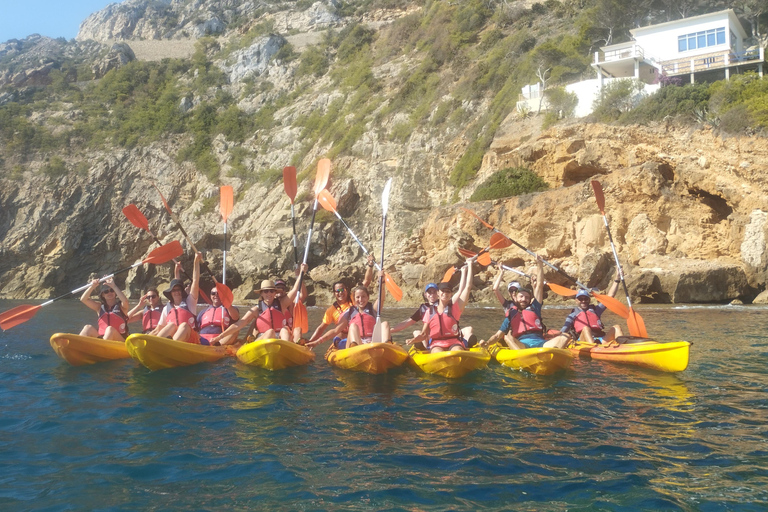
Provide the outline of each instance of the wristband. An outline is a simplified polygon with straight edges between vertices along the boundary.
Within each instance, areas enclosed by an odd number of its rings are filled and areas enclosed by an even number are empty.
[[[616,283],[620,283],[622,281],[619,279],[613,281]]]
[[[372,268],[373,266],[374,268],[374,264],[368,263],[367,266]]]

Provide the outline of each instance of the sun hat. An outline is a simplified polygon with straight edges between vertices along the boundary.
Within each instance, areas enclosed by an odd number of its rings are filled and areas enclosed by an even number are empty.
[[[187,298],[188,294],[185,288],[183,281],[179,279],[173,279],[170,283],[169,288],[162,292],[167,298],[167,299],[172,301],[172,295],[171,293],[175,286],[180,286],[182,289],[182,300],[185,300]]]
[[[262,280],[261,283],[260,288],[254,290],[254,292],[259,293],[263,291],[270,290],[276,290],[275,283],[273,280],[266,279],[268,280]]]

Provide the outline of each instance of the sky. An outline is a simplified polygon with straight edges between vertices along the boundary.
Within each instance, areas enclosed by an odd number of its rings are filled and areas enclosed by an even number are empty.
[[[0,42],[4,42],[10,39],[22,39],[32,34],[36,33],[54,38],[63,37],[69,40],[76,36],[81,22],[91,14],[102,9],[112,3],[119,3],[123,0],[0,0]]]

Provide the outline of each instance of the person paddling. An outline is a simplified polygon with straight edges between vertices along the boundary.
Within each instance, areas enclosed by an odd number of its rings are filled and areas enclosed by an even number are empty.
[[[423,328],[419,335],[407,341],[408,344],[412,344],[427,341],[426,346],[432,353],[450,350],[466,350],[469,342],[462,336],[463,332],[459,325],[459,319],[468,302],[472,286],[473,272],[472,265],[475,258],[468,258],[462,271],[458,298],[454,301],[452,295],[453,291],[450,284],[443,282],[438,285],[438,303],[429,307],[423,318]]]
[[[163,306],[160,298],[159,291],[155,288],[149,288],[141,298],[138,304],[128,312],[129,321],[132,322],[141,319],[142,325],[142,333],[146,334],[152,332],[159,324],[162,313]]]
[[[537,271],[531,279],[534,286],[534,291],[523,287],[518,290],[514,300],[518,306],[509,310],[506,317],[499,330],[490,338],[486,341],[481,341],[480,345],[487,346],[495,343],[503,339],[507,346],[512,349],[522,349],[540,347],[549,347],[564,348],[571,338],[566,334],[561,334],[549,340],[545,339],[541,313],[544,291],[543,259],[537,256]]]
[[[163,309],[158,327],[151,334],[176,340],[192,343],[199,343],[199,335],[195,329],[200,275],[200,264],[202,260],[202,253],[195,253],[192,281],[188,292],[182,280],[174,278],[171,282],[169,288],[162,293],[168,298],[168,302]]]
[[[306,342],[302,338],[302,334],[301,327],[294,324],[294,314],[295,302],[292,301],[286,312],[286,322],[292,336],[292,341],[302,345]],[[286,282],[281,279],[276,279],[274,283],[277,290],[277,297],[278,299],[287,294],[288,290]],[[305,283],[302,283],[302,287],[299,293],[301,294],[300,301],[305,301],[307,293]],[[295,269],[298,277],[299,270]]]
[[[564,333],[575,332],[575,338],[591,343],[608,343],[623,335],[620,325],[616,324],[606,331],[601,319],[602,315],[607,308],[602,304],[593,305],[588,291],[582,289],[575,295],[579,305],[568,315],[561,330]],[[618,271],[611,286],[606,293],[609,297],[615,297],[621,280]]]
[[[197,316],[196,322],[200,337],[200,343],[203,345],[210,345],[213,338],[221,333],[230,326],[232,322],[238,321],[240,317],[238,308],[231,306],[228,308],[223,305],[221,299],[218,294],[217,288],[213,287],[209,293],[211,304],[202,311]],[[227,345],[235,343],[237,339],[236,333],[221,339],[219,345]]]
[[[249,325],[255,320],[256,339],[274,339],[278,338],[288,341],[292,341],[292,333],[288,327],[285,313],[293,302],[299,290],[300,283],[298,279],[292,289],[286,294],[278,297],[278,292],[273,280],[263,280],[259,289],[254,290],[261,295],[258,304],[252,308],[239,320],[230,326],[222,333],[210,339],[212,345],[221,344],[224,339],[238,332],[241,328]],[[305,264],[301,264],[301,270],[306,274],[309,267]]]
[[[98,303],[90,298],[94,290],[100,286],[100,279],[93,280],[92,284],[83,294],[80,299],[86,306],[98,313],[97,327],[90,325],[85,325],[81,331],[80,336],[97,337],[109,340],[124,341],[128,333],[128,300],[123,293],[116,285],[112,278],[107,278],[101,286]]]

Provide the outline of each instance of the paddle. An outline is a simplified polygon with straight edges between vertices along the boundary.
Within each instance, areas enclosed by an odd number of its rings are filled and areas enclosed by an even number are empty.
[[[233,189],[231,186],[222,186],[220,189],[220,212],[222,216],[224,224],[224,247],[223,254],[222,277],[222,282],[226,284],[226,268],[227,242],[227,220],[232,211],[234,202]]]
[[[605,203],[605,199],[601,184],[597,180],[592,180],[591,182],[599,209],[603,218],[616,264],[626,297],[628,308],[627,326],[629,327],[630,335],[638,337],[648,337],[647,331],[643,319],[632,307],[629,291],[624,278],[624,274],[620,263],[604,209]]]
[[[328,159],[321,159],[318,163],[314,188],[315,198],[311,220],[306,242],[305,250],[303,260],[303,264],[307,263],[314,223],[318,206],[318,195],[325,187],[328,181],[331,168],[331,161]],[[302,332],[308,332],[308,323],[307,312],[301,300],[301,288],[304,276],[303,269],[299,274],[299,291],[296,296],[294,304],[294,322],[302,327]]]
[[[610,310],[625,319],[629,313],[626,307],[620,301],[606,295],[593,292],[590,288],[551,263],[542,258],[543,263],[583,289],[590,291],[595,298],[606,306]],[[505,237],[510,243],[515,245],[533,257],[537,257],[536,253],[530,250],[518,242],[504,235],[497,229],[480,218],[477,214],[470,210],[462,207],[462,209],[470,214],[491,230]],[[570,289],[565,296],[572,296]],[[569,290],[564,287],[561,291]],[[559,293],[553,289],[554,293]],[[551,289],[551,283],[548,283]]]
[[[148,220],[135,204],[130,204],[122,209],[122,211],[126,217],[134,226],[147,232],[159,246],[163,244],[156,235],[150,230]],[[200,291],[205,302],[212,303],[207,294],[206,295],[201,289]],[[181,271],[187,278],[191,280],[191,278],[182,267]],[[175,264],[179,261],[175,258],[172,260]]]
[[[469,250],[463,248],[459,248],[459,253],[463,256],[468,258],[477,257],[476,261],[483,266],[487,266],[491,264],[492,260],[489,253],[485,253],[481,254],[479,253],[475,253]]]
[[[318,196],[319,201],[322,207],[326,210],[334,213],[363,251],[366,256],[370,255],[368,251],[353,231],[340,215],[336,209],[337,203],[331,194],[326,190],[322,190]],[[389,274],[384,272],[385,285],[392,296],[398,302],[402,299],[403,295],[402,289],[396,284]],[[374,263],[377,269],[381,271],[383,267],[378,263]]]
[[[298,268],[299,262],[296,231],[295,212],[294,203],[297,191],[297,183],[296,168],[293,166],[287,166],[283,168],[284,189],[291,202],[291,215],[293,234],[292,243],[293,241],[294,257],[294,268]]]
[[[21,305],[0,314],[0,328],[7,330],[15,326],[25,322],[32,318],[41,308],[50,304],[58,300],[83,291],[91,287],[91,282],[85,285],[53,299],[47,301],[39,305]],[[143,260],[134,264],[131,266],[100,278],[100,282],[104,282],[107,279],[130,270],[145,263],[162,264],[167,262],[179,256],[184,252],[178,240],[173,242],[159,247],[150,252],[148,256]]]
[[[206,262],[202,261],[203,268],[211,277],[214,281],[219,298],[226,309],[232,307],[233,293],[226,284],[219,283],[215,276],[208,266]],[[179,229],[189,245],[195,253],[199,252],[194,244],[182,226],[177,216],[173,213],[164,197],[157,186],[153,184],[154,187],[160,196],[163,203],[172,220],[176,223],[177,228]]]
[[[383,340],[381,313],[382,304],[384,296],[383,293],[383,285],[384,275],[381,271],[379,280],[379,284],[376,322],[374,326],[372,337],[372,343],[378,343],[389,340]],[[392,178],[389,178],[386,183],[382,195],[382,210],[383,214],[382,221],[382,238],[381,255],[380,260],[383,267],[384,260],[386,222],[388,210],[390,189],[391,187]]]
[[[509,239],[501,233],[495,231],[492,235],[488,246],[472,257],[475,257],[479,263],[481,257],[491,249],[499,249],[508,247],[512,244]],[[456,271],[463,267],[463,266],[449,268],[444,275],[441,282],[449,282]],[[488,256],[487,263],[484,264],[486,265],[491,263],[490,256]]]

